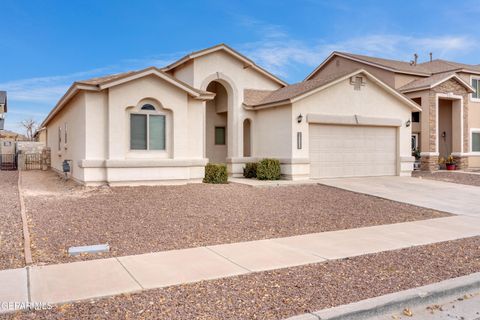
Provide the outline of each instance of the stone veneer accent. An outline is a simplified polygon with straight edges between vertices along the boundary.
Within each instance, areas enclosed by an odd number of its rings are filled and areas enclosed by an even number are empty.
[[[459,170],[468,168],[468,157],[462,156],[454,156],[454,159],[456,164],[456,168],[459,169]]]
[[[426,155],[428,156],[421,156],[420,165],[420,170],[425,171],[437,171],[439,167],[438,162],[439,157],[437,156],[430,156]]]
[[[437,126],[436,119],[436,115],[437,99],[436,94],[439,93],[445,94],[450,93],[464,97],[463,98],[463,121],[464,125],[463,129],[464,141],[464,153],[468,150],[469,145],[468,110],[468,92],[463,85],[461,85],[456,79],[450,79],[429,90],[429,101],[428,105],[429,109],[429,150],[422,150],[422,152],[429,152],[433,153],[436,152],[436,134],[437,136],[436,127]],[[438,169],[438,156],[422,156],[421,163],[421,170],[433,171]],[[458,168],[464,168],[468,167],[468,159],[465,157],[456,157]]]

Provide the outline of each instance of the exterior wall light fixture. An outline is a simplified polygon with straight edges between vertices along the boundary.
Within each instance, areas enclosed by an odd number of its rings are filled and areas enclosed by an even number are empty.
[[[411,123],[411,120],[410,119],[406,121],[406,126],[407,128],[410,127]]]
[[[299,114],[298,118],[297,116],[297,122],[300,123],[301,123],[303,119],[303,115],[302,114]]]

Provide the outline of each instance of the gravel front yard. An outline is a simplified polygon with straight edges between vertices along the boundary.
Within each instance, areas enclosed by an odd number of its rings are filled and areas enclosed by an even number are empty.
[[[18,268],[24,266],[23,239],[22,226],[18,190],[18,173],[15,171],[0,171],[0,269]]]
[[[414,171],[412,175],[415,177],[448,182],[476,186],[480,186],[480,174],[475,174],[464,172],[452,172],[442,171],[434,172]]]
[[[424,285],[480,271],[480,237],[466,239],[356,257],[348,259],[253,274],[160,289],[80,303],[60,306],[48,311],[33,312],[7,316],[14,319],[75,319],[79,318],[100,319],[280,319],[309,311],[313,311]]]
[[[32,252],[35,263],[49,263],[66,262],[83,259],[135,254],[150,252],[286,236],[442,217],[448,214],[329,187],[318,185],[265,188],[255,188],[236,184],[222,185],[195,184],[179,186],[137,187],[83,189],[75,187],[46,172],[28,172],[24,175],[27,212],[31,221]],[[69,258],[65,252],[69,246],[109,243],[112,249],[109,254]]]

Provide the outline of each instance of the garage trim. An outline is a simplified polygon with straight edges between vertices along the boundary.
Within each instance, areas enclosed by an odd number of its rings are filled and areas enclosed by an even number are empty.
[[[402,120],[393,118],[369,117],[363,116],[358,115],[346,116],[333,115],[323,114],[307,114],[307,123],[318,124],[343,125],[350,125],[373,126],[385,126],[402,127]]]

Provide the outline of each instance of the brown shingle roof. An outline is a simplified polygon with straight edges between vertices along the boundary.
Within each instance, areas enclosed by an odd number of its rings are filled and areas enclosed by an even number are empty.
[[[297,97],[303,94],[327,84],[354,72],[359,70],[341,72],[329,75],[321,78],[317,78],[293,84],[277,90],[271,91],[251,90],[253,89],[245,90],[244,95],[244,104],[250,106],[258,106],[273,103],[284,101],[288,102],[287,100]]]
[[[421,78],[411,82],[399,88],[398,87],[398,91],[403,92],[411,91],[413,90],[428,89],[438,83],[441,83],[453,76],[456,76],[463,84],[463,81],[458,76],[456,72],[452,71],[447,71],[449,72],[438,73],[426,78]]]
[[[397,60],[387,59],[356,54],[349,53],[343,52],[337,52],[341,55],[364,61],[384,67],[392,69],[398,71],[414,73],[423,73],[428,75],[430,72],[429,70],[420,64],[414,65],[409,62]]]
[[[419,64],[421,66],[428,70],[433,74],[438,73],[443,73],[448,71],[461,70],[469,70],[473,71],[480,72],[480,66],[476,65],[472,65],[454,62],[445,60],[437,59],[430,62],[427,62]]]
[[[264,90],[248,89],[244,89],[244,104],[249,106],[254,105],[258,103],[270,95],[275,91],[273,90]]]
[[[423,88],[427,88],[436,83],[453,75],[455,75],[455,72],[445,72],[443,73],[439,73],[425,78],[421,78],[411,82],[397,89],[401,92],[407,91],[410,90]]]
[[[167,73],[156,67],[152,66],[144,69],[132,71],[109,75],[101,77],[93,78],[85,80],[77,81],[76,80],[75,84],[82,84],[98,86],[109,83],[114,81],[119,80],[150,70],[154,70],[171,79],[179,84],[183,85],[191,90],[203,95],[205,94],[209,95],[213,94],[203,90],[197,89]]]
[[[115,80],[123,78],[127,76],[132,75],[138,72],[139,71],[129,71],[127,72],[126,72],[99,77],[84,80],[76,81],[76,83],[80,84],[95,85],[99,85]]]
[[[480,72],[480,65],[473,65],[438,59],[431,61],[420,63],[414,65],[408,62],[381,58],[342,52],[338,52],[339,54],[356,59],[371,63],[402,72],[410,72],[423,73],[428,75],[463,69],[478,72]]]

